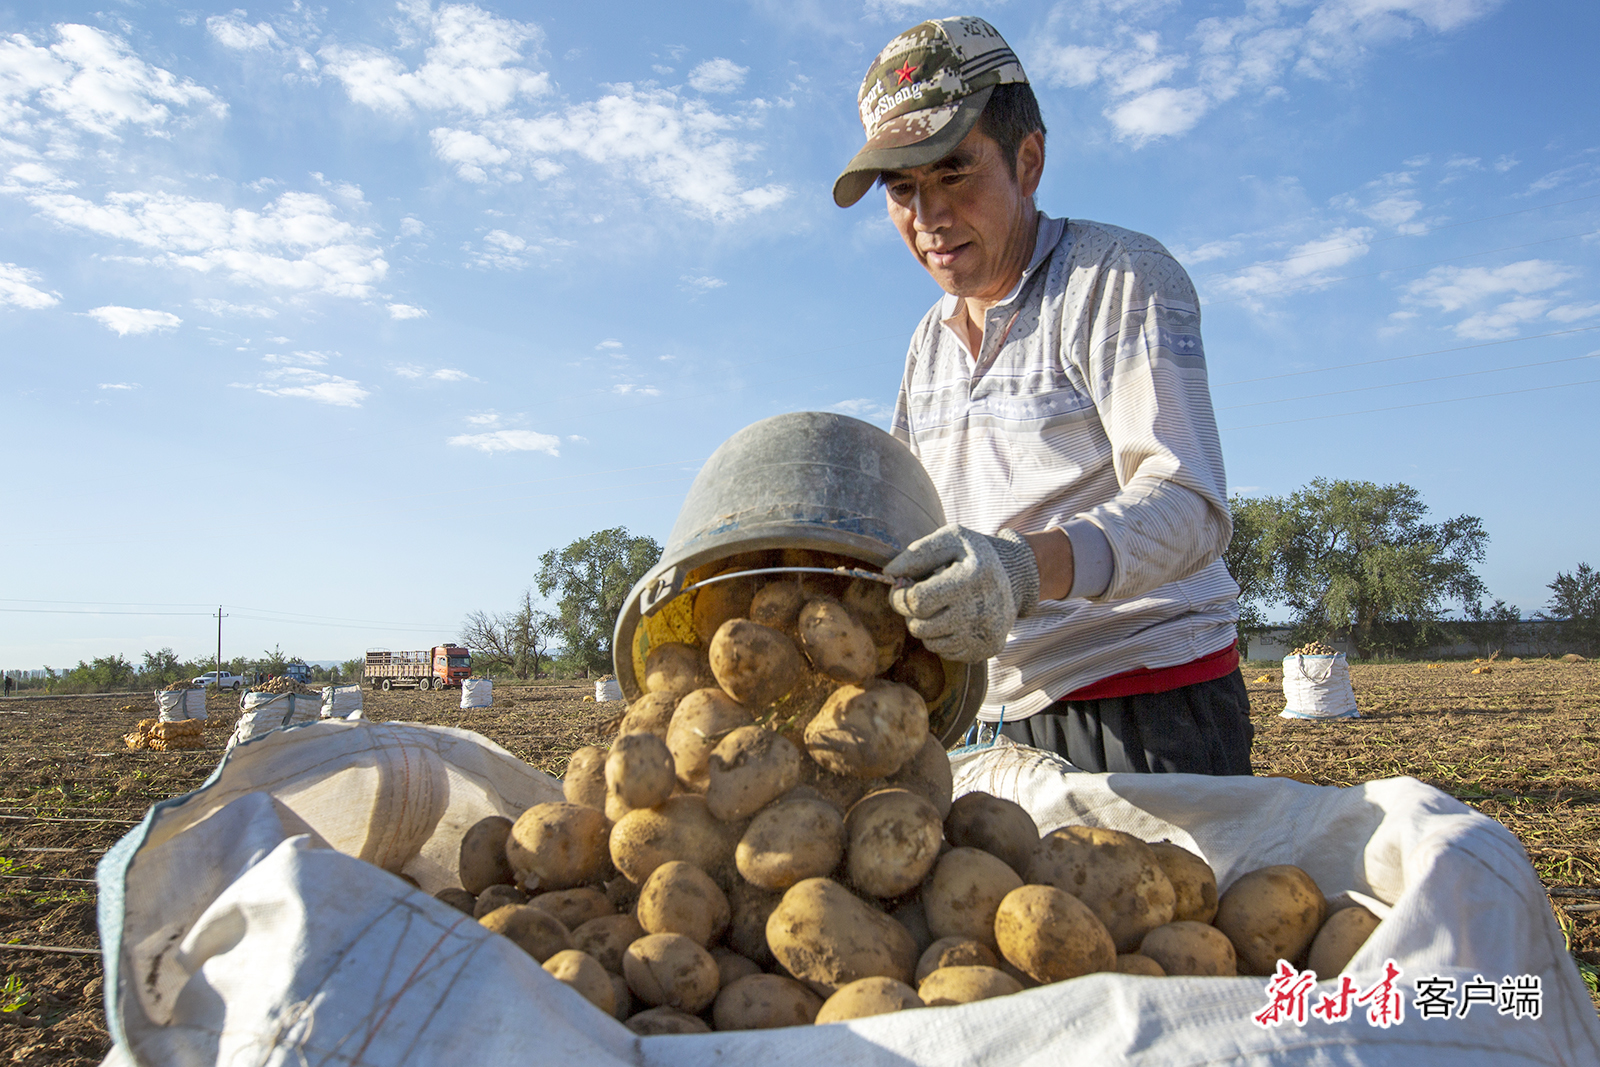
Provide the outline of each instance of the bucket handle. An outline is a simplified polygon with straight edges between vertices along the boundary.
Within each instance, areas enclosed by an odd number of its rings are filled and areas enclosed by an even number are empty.
[[[677,567],[673,566],[664,571],[640,596],[640,610],[642,615],[649,616],[668,600],[679,594],[691,592],[705,586],[719,582],[759,575],[783,573],[815,573],[866,579],[893,586],[911,583],[878,573],[857,568],[833,568],[806,566],[773,567],[733,571],[707,578],[686,587],[677,588],[680,580]]]

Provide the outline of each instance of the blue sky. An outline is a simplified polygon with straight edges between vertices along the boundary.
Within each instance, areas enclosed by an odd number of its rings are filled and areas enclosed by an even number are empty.
[[[831,409],[886,423],[912,327],[938,294],[888,225],[876,192],[848,212],[831,204],[831,181],[862,139],[853,101],[864,67],[891,35],[920,19],[963,12],[903,0],[733,0],[716,4],[289,4],[211,9],[155,3],[15,5],[0,12],[0,442],[7,460],[0,666],[31,667],[169,646],[190,657],[214,648],[216,604],[225,605],[224,655],[283,649],[316,660],[427,644],[454,634],[467,611],[509,609],[545,550],[616,524],[664,540],[698,464],[740,426],[784,410]],[[970,3],[1013,43],[1039,93],[1050,136],[1040,208],[1150,232],[1182,258],[1202,295],[1211,376],[1231,486],[1248,493],[1288,493],[1316,476],[1414,484],[1438,516],[1478,514],[1493,538],[1482,574],[1493,594],[1532,612],[1557,571],[1600,560],[1593,458],[1600,364],[1600,98],[1593,59],[1600,13],[1593,3],[1477,0],[1306,0],[1209,2]]]

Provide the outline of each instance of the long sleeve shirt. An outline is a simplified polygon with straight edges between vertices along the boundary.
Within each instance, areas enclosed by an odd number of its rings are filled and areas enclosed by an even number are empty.
[[[1033,258],[1012,294],[986,312],[981,352],[971,353],[956,323],[963,312],[959,298],[948,295],[931,309],[912,337],[892,430],[920,458],[938,489],[949,520],[990,535],[1005,526],[1026,533],[1062,527],[1074,545],[1075,579],[1070,596],[1045,602],[1015,626],[1004,649],[989,665],[989,692],[979,718],[989,721],[1027,717],[1073,691],[1124,671],[1180,665],[1226,648],[1235,638],[1238,589],[1220,560],[1231,534],[1223,461],[1208,389],[1197,296],[1185,271],[1157,240],[1100,223],[1050,218],[1041,214]]]

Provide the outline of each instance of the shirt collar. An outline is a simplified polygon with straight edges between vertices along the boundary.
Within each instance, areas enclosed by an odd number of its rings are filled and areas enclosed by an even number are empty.
[[[995,306],[999,307],[1008,304],[1018,296],[1035,269],[1053,250],[1060,240],[1067,223],[1065,218],[1051,218],[1041,211],[1037,215],[1036,239],[1030,261],[1013,289]],[[956,317],[960,309],[960,296],[946,293],[940,302],[940,320],[947,324]]]

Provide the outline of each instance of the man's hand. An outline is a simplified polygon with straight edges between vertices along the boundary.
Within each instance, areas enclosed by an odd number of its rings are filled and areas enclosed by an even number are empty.
[[[999,654],[1016,619],[1032,611],[1039,599],[1039,573],[1033,550],[1017,532],[1005,528],[992,537],[952,524],[916,541],[883,568],[884,575],[916,581],[890,591],[891,605],[908,620],[908,630],[936,655],[959,662],[978,662]]]

